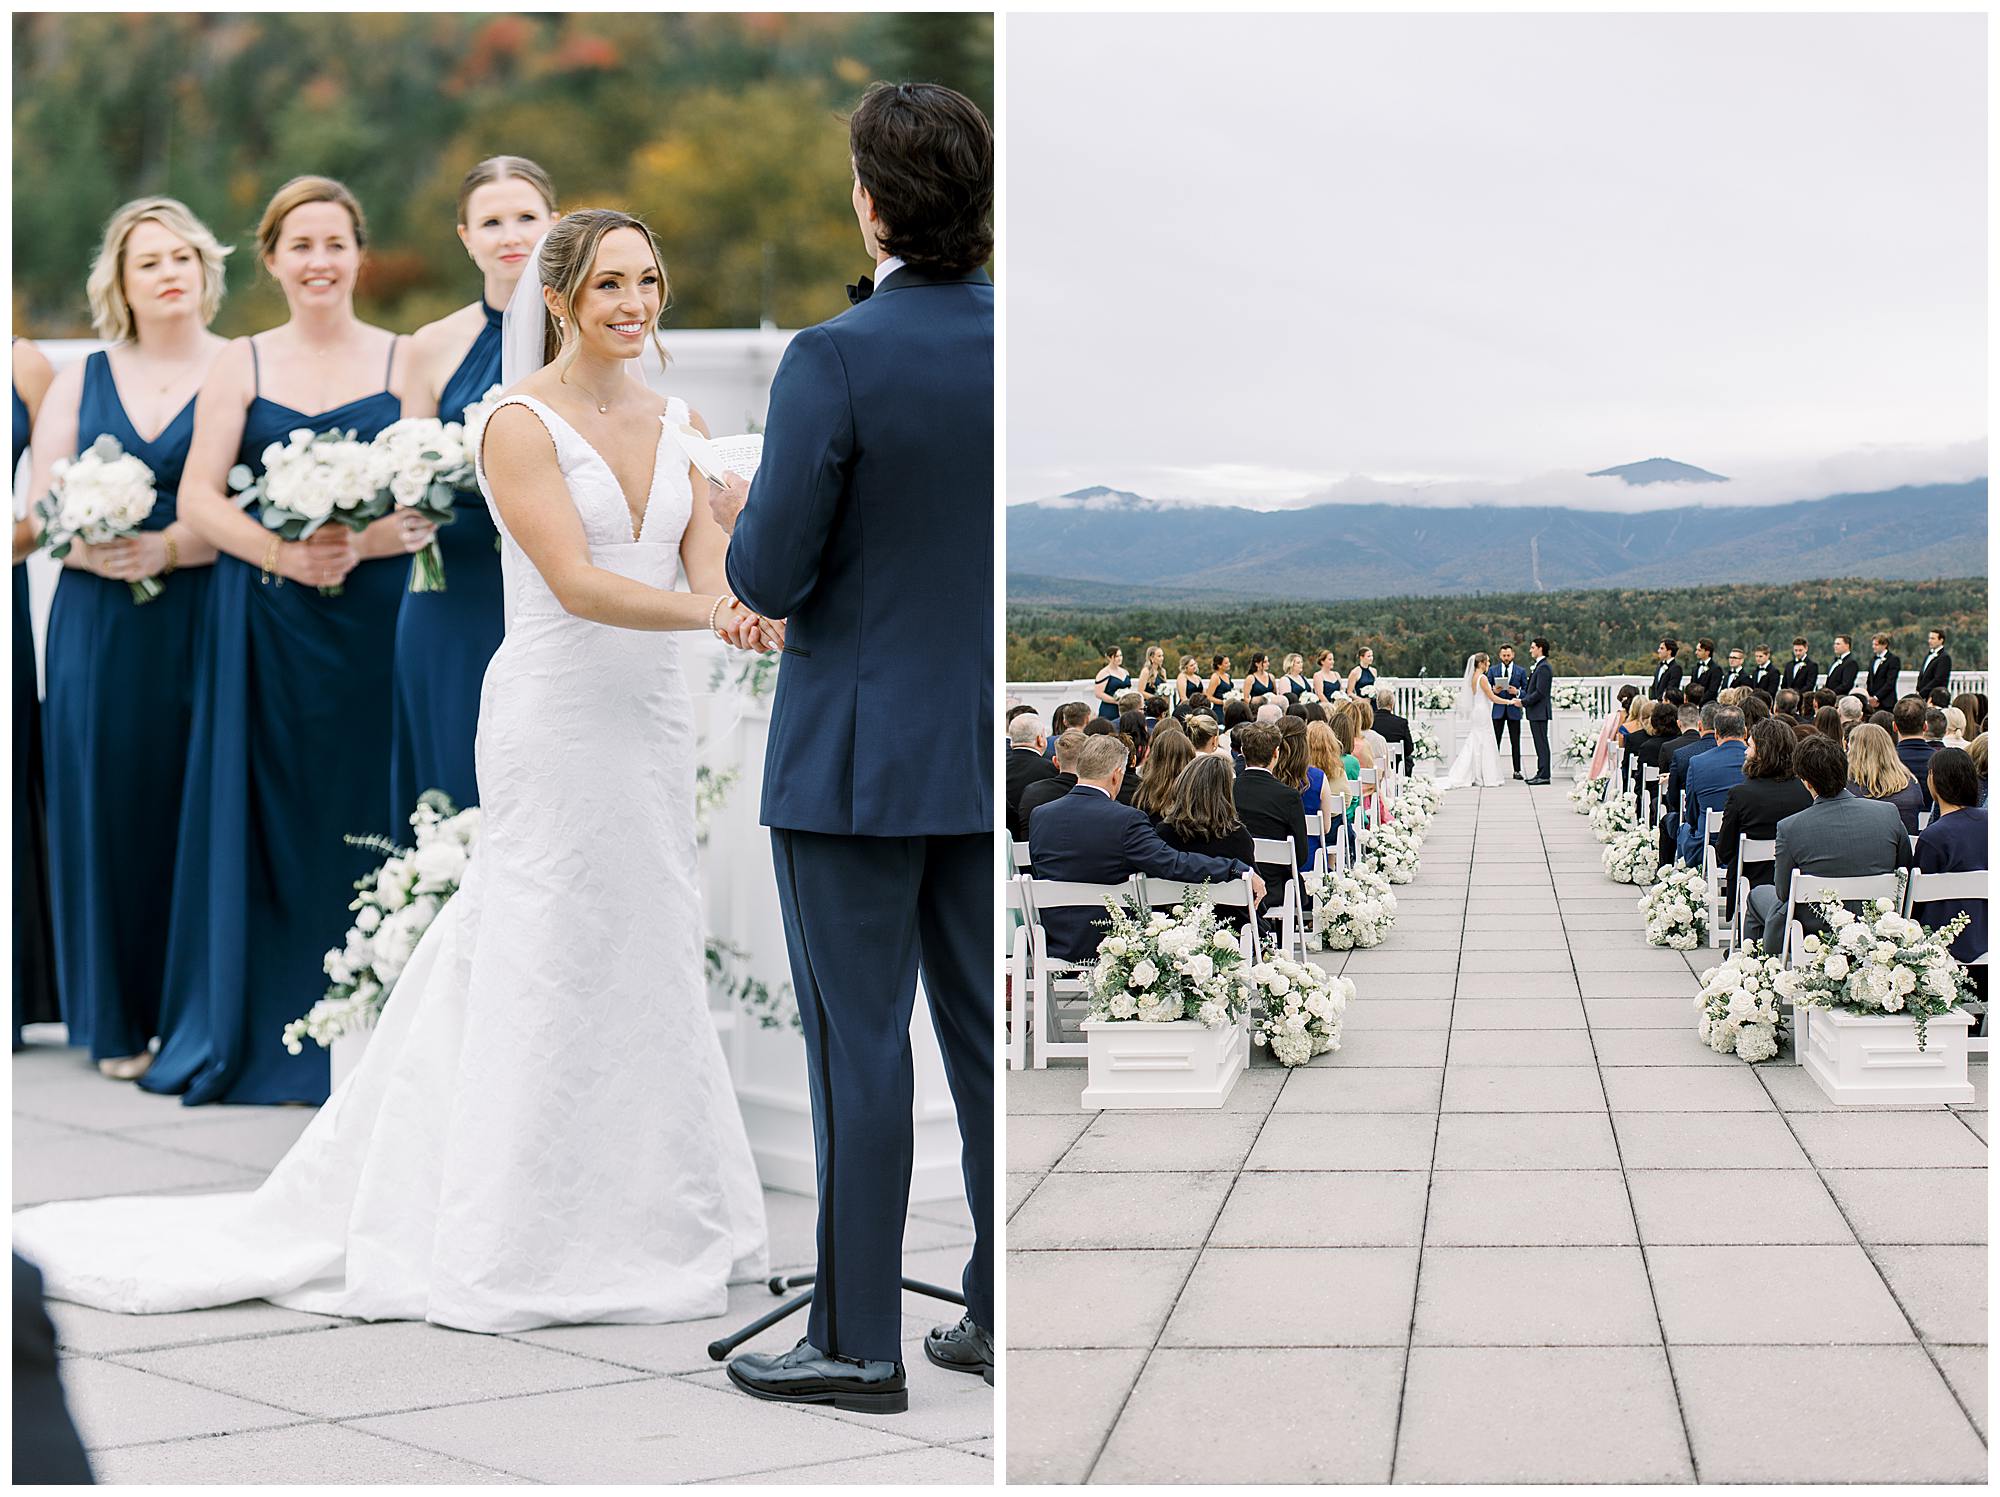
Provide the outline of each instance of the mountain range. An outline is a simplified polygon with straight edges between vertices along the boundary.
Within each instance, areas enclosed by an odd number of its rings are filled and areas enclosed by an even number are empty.
[[[1426,506],[1336,503],[1273,511],[1167,502],[1097,486],[1006,510],[1010,599],[1102,597],[1107,590],[1300,600],[1861,577],[1907,579],[1982,576],[1986,565],[1987,479],[1772,504],[1695,504],[1630,513],[1549,506]],[[1621,475],[1629,484],[1661,481],[1657,465],[1688,466],[1654,458]]]

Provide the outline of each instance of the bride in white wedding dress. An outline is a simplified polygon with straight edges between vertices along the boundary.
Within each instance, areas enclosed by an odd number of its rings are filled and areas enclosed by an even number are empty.
[[[1445,789],[1498,786],[1508,783],[1502,771],[1498,745],[1491,731],[1491,708],[1509,703],[1496,694],[1492,683],[1485,674],[1490,658],[1482,652],[1469,656],[1455,706],[1456,725],[1461,741],[1460,750],[1449,770],[1437,782]]]
[[[303,1311],[503,1333],[556,1323],[655,1323],[723,1314],[728,1284],[765,1274],[766,1234],[758,1177],[707,1001],[696,868],[694,730],[675,631],[713,627],[734,645],[762,644],[778,634],[725,598],[724,537],[694,493],[675,430],[690,412],[625,375],[659,317],[665,282],[651,231],[624,215],[592,210],[564,217],[539,248],[509,314],[509,394],[471,439],[482,455],[481,488],[502,532],[507,633],[485,677],[476,744],[482,836],[464,880],[409,960],[361,1062],[254,1194],[68,1201],[16,1215],[15,1248],[42,1268],[49,1296],[119,1312],[170,1312],[262,1298]],[[516,312],[534,351],[522,380]],[[549,287],[561,329],[534,304]]]

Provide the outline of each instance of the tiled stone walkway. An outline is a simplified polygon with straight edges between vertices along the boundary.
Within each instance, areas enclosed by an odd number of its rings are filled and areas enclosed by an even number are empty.
[[[504,1336],[471,1335],[415,1323],[366,1324],[297,1313],[259,1302],[197,1313],[131,1317],[54,1304],[66,1389],[99,1481],[203,1483],[993,1483],[993,1392],[978,1380],[932,1368],[919,1344],[927,1326],[956,1317],[953,1308],[906,1296],[911,1412],[893,1417],[840,1414],[761,1403],[735,1392],[705,1352],[708,1341],[777,1304],[760,1285],[732,1290],[730,1314],[721,1321],[654,1327],[570,1327]],[[16,1207],[48,1200],[145,1191],[187,1193],[253,1188],[309,1121],[306,1108],[188,1108],[100,1078],[79,1053],[46,1041],[13,1058],[13,1200]],[[918,1206],[907,1227],[908,1272],[931,1282],[956,1283],[971,1235],[963,1206]],[[774,1265],[808,1267],[812,1256],[812,1202],[767,1191]],[[750,1343],[760,1349],[789,1347],[804,1330],[799,1316]]]
[[[1643,944],[1635,892],[1604,877],[1597,844],[1557,787],[1449,793],[1389,943],[1344,959],[1358,989],[1341,1050],[1293,1073],[1256,1065],[1220,1113],[1091,1114],[1079,1110],[1080,1066],[1008,1073],[1008,1479],[1017,1482],[1980,1482],[1986,1470],[1986,1087],[1966,1110],[1834,1111],[1800,1070],[1715,1057],[1695,1039],[1690,960]]]

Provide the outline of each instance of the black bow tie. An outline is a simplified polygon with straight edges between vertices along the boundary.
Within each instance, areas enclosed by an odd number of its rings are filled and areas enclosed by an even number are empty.
[[[851,304],[858,305],[871,297],[875,288],[871,277],[864,275],[857,284],[846,286],[846,292]]]

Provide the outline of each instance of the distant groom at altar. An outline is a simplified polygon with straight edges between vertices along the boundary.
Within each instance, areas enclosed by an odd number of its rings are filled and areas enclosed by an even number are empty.
[[[967,1315],[926,1339],[925,1354],[940,1367],[993,1380],[993,1273],[993,648],[994,289],[982,268],[992,252],[993,131],[973,102],[942,86],[876,84],[851,116],[852,202],[876,275],[850,291],[853,308],[793,339],[774,378],[762,461],[753,482],[710,491],[710,508],[728,531],[727,580],[746,607],[788,622],[770,729],[762,800],[804,1034],[817,1157],[818,1267],[805,1340],[783,1355],[744,1354],[728,1366],[733,1384],[756,1397],[882,1414],[906,1411],[901,1257],[913,1159],[913,1063],[909,1031],[919,967],[956,1109],[975,1245],[963,1279]],[[883,729],[907,720],[911,682],[925,683],[921,732]]]
[[[1552,667],[1549,661],[1550,643],[1546,637],[1537,636],[1530,641],[1531,666],[1520,699],[1523,715],[1528,723],[1537,759],[1535,775],[1525,783],[1532,785],[1547,785],[1551,783],[1551,759],[1549,741],[1549,727],[1552,715]]]

